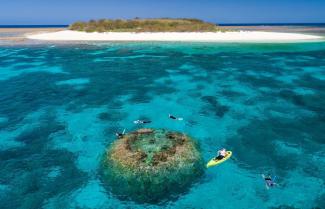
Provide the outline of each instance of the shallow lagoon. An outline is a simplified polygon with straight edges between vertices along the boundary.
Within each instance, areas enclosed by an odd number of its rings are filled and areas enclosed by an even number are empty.
[[[0,196],[1,208],[198,208],[219,208],[227,204],[226,208],[325,208],[325,159],[325,43],[267,44],[216,44],[136,43],[92,44],[82,45],[68,45],[0,46]],[[144,127],[166,128],[187,133],[199,141],[205,161],[209,161],[219,147],[226,147],[233,151],[233,158],[220,166],[208,169],[203,178],[188,191],[175,199],[154,205],[122,201],[107,192],[101,182],[98,173],[100,159],[107,145],[115,139],[114,133],[125,128],[129,131],[140,127],[131,122],[140,118],[149,119],[154,122]],[[260,174],[267,172],[277,175],[280,186],[271,190],[266,190]],[[185,121],[173,121],[168,119],[168,112],[183,117]]]

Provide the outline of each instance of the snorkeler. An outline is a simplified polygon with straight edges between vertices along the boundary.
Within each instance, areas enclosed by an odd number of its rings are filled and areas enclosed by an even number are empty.
[[[126,129],[124,129],[122,133],[117,132],[117,133],[114,134],[118,137],[116,138],[119,138],[120,139],[121,137],[122,139],[125,134]]]
[[[222,150],[218,150],[217,155],[214,159],[215,160],[220,160],[227,156],[227,152],[225,148],[220,149]]]
[[[183,118],[179,118],[174,116],[170,114],[169,113],[169,118],[175,120],[179,120],[179,121],[183,120]]]
[[[265,176],[266,175],[262,174],[262,178],[264,179],[267,190],[268,189],[271,187],[273,187],[277,185],[277,183],[275,183],[276,176],[275,175],[272,179],[272,176],[269,174]]]
[[[132,121],[136,124],[142,124],[151,123],[151,121],[149,120],[134,120],[136,121]]]

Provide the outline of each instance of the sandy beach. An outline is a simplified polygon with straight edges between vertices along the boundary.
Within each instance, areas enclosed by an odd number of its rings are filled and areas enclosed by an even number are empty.
[[[29,34],[48,33],[53,32],[62,31],[62,28],[0,28],[0,45],[3,41],[3,43],[21,43],[26,41],[26,36],[31,35]]]
[[[128,32],[109,32],[101,33],[95,32],[91,33],[66,30],[61,31],[26,35],[28,39],[52,41],[170,41],[193,42],[293,42],[318,40],[324,38],[320,36],[292,33],[268,32],[256,31],[242,31],[220,32],[157,32],[153,33],[145,32],[138,33]]]

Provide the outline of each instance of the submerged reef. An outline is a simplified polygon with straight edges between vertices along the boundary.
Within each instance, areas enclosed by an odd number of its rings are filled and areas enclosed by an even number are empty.
[[[128,199],[139,202],[154,203],[159,202],[174,197],[181,193],[186,191],[204,172],[204,164],[196,142],[192,139],[184,134],[160,129],[140,129],[125,135],[112,143],[105,153],[102,163],[102,178],[104,183],[110,191],[118,197]]]

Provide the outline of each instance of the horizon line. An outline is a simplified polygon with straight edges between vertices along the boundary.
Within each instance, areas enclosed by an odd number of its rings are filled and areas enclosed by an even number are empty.
[[[215,23],[216,25],[225,26],[231,26],[250,25],[254,26],[255,25],[313,25],[317,24],[321,25],[325,25],[325,22],[267,22],[251,23],[247,22],[249,23]],[[70,25],[71,24],[0,24],[0,27],[4,28],[7,27],[28,27],[35,26],[35,27],[39,26],[58,27],[66,27]]]

